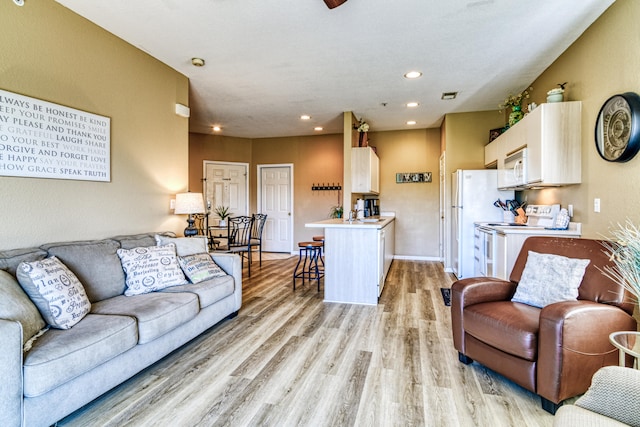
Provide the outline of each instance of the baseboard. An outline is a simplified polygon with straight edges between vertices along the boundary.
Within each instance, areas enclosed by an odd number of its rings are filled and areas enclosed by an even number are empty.
[[[394,259],[402,260],[423,261],[442,261],[442,258],[438,257],[413,256],[409,255],[394,255]]]

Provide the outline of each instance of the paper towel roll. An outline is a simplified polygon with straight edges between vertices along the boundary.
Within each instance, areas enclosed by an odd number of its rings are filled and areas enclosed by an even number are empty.
[[[357,219],[361,219],[364,218],[364,200],[362,199],[357,199],[356,206],[357,215],[356,217]]]

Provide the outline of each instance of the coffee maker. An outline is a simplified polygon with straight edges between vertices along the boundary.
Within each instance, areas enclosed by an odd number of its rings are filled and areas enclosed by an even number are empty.
[[[366,199],[365,202],[365,216],[377,216],[380,214],[379,203],[379,199],[375,198],[377,199]]]

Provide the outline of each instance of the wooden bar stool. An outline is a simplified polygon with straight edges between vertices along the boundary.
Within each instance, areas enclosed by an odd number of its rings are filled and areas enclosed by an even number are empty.
[[[320,291],[320,279],[324,274],[323,270],[320,269],[318,265],[318,258],[321,258],[322,242],[313,241],[309,242],[298,242],[299,252],[299,259],[294,270],[293,279],[293,289],[295,292],[296,286],[296,279],[301,278],[303,285],[306,277],[310,282],[313,280],[317,280],[318,291]],[[302,267],[299,272],[299,267],[302,262]]]
[[[320,261],[323,267],[324,267],[324,236],[313,236],[312,240],[315,242],[320,242],[322,243],[322,247],[320,249]]]

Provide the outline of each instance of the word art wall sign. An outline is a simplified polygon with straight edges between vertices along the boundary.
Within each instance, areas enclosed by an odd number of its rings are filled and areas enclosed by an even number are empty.
[[[396,173],[396,183],[428,183],[432,182],[432,172],[423,172],[421,173]]]
[[[99,181],[110,181],[110,118],[101,116],[18,94],[0,90],[0,175],[9,176]]]

